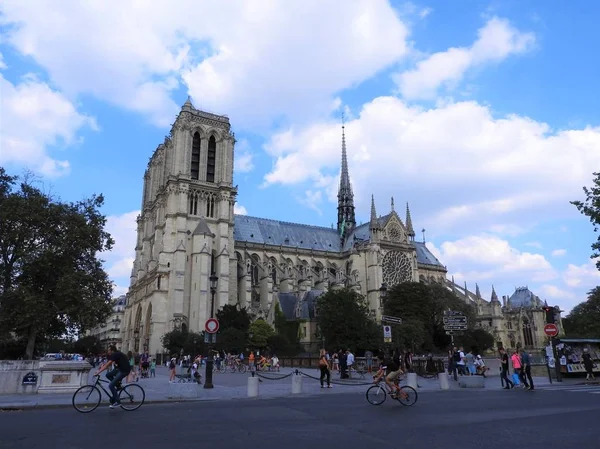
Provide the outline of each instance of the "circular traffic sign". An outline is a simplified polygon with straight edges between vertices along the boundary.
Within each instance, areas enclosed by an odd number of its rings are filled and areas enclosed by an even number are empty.
[[[212,334],[216,333],[219,329],[219,323],[217,319],[215,318],[211,318],[206,321],[205,326],[205,331],[210,334]]]
[[[546,335],[550,337],[554,337],[558,335],[559,331],[557,326],[556,325],[556,324],[549,323],[544,326],[544,331]]]

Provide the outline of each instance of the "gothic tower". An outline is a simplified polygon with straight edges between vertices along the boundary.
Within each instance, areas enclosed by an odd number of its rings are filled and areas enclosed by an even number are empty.
[[[337,226],[338,232],[342,241],[349,235],[356,225],[355,215],[354,198],[349,173],[348,167],[345,134],[345,126],[342,124],[342,153],[341,170],[340,183],[338,193],[338,221]]]
[[[174,329],[186,329],[197,332],[201,331],[207,318],[218,309],[229,302],[231,258],[233,254],[233,209],[237,192],[233,184],[233,160],[235,139],[228,118],[195,109],[188,97],[163,144],[159,145],[150,160],[144,178],[142,209],[138,221],[138,235],[135,260],[132,272],[123,332],[123,349],[138,352],[148,350],[152,353],[162,352],[161,336]],[[210,276],[218,276],[213,305],[210,285]]]

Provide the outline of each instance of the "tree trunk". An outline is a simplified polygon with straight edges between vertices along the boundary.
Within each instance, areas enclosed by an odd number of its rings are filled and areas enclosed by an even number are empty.
[[[35,343],[37,332],[32,325],[31,327],[30,325],[28,332],[28,338],[25,357],[26,360],[32,360],[33,358],[34,351],[35,347]]]

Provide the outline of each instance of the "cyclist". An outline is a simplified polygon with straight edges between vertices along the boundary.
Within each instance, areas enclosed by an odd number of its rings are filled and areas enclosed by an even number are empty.
[[[115,345],[110,345],[107,354],[107,362],[94,374],[97,376],[114,364],[116,368],[107,373],[106,376],[110,381],[109,388],[112,394],[112,397],[110,401],[110,408],[115,408],[120,406],[118,395],[117,384],[120,384],[120,381],[129,375],[131,368],[128,358],[125,354],[117,350]]]
[[[385,376],[385,382],[391,389],[392,393],[392,397],[395,397],[400,392],[400,388],[398,384],[398,378],[403,372],[397,364],[391,359],[385,362],[381,356],[379,357],[381,363],[378,371],[373,377],[375,383],[379,382],[381,378]]]

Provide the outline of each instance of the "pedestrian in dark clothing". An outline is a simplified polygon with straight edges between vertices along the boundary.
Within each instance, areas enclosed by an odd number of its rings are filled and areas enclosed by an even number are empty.
[[[501,377],[505,385],[504,389],[510,389],[514,388],[513,382],[508,378],[509,366],[509,359],[504,348],[500,348],[499,353],[500,353],[501,369]]]
[[[521,374],[522,380],[525,385],[527,390],[534,390],[534,386],[533,379],[531,373],[531,365],[530,356],[524,349],[520,349],[522,365]]]

